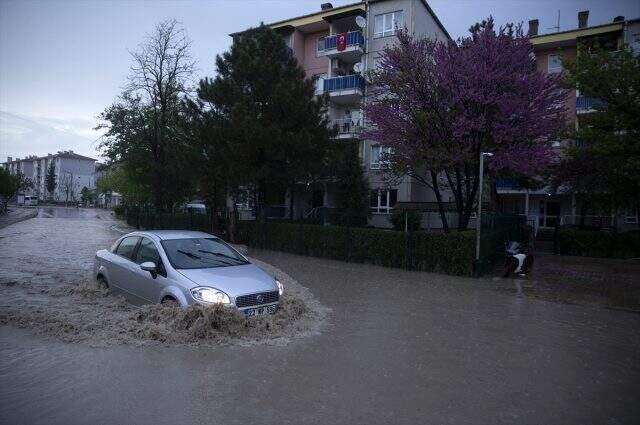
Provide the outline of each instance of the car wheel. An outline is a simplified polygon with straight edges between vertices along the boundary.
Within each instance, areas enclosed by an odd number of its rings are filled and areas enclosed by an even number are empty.
[[[108,289],[109,287],[109,285],[105,278],[103,276],[99,276],[97,279],[99,287],[104,289]]]
[[[168,297],[166,297],[162,299],[161,304],[164,306],[175,307],[179,307],[179,303],[174,298]]]

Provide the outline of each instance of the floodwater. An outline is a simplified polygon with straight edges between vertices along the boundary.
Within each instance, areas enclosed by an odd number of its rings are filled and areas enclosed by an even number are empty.
[[[0,326],[0,423],[86,424],[91,423],[154,424],[244,424],[248,423],[281,424],[390,424],[496,423],[613,424],[640,422],[640,315],[587,306],[564,305],[514,296],[487,289],[483,281],[332,261],[257,250],[250,254],[281,269],[309,288],[320,302],[332,309],[327,324],[319,334],[292,340],[289,344],[209,347],[115,345],[97,348],[83,343],[67,343],[10,326]],[[56,234],[63,231],[74,248],[58,247],[70,257],[74,249],[95,249],[97,234],[106,239],[117,237],[110,228],[113,223],[80,211],[77,218],[36,218],[0,230],[0,266],[29,257],[29,264],[16,264],[11,274],[29,274],[28,269],[50,268],[48,241],[57,240]],[[9,239],[21,248],[6,246]]]

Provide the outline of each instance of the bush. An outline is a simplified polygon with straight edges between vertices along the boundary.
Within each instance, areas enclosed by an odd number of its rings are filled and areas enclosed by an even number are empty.
[[[450,234],[418,232],[408,233],[377,229],[285,223],[269,223],[263,226],[256,222],[241,222],[238,226],[238,242],[261,248],[352,262],[365,263],[416,270],[468,276],[472,275],[475,244],[475,235],[474,231]]]
[[[394,209],[392,214],[390,218],[391,223],[395,230],[401,231],[405,231],[405,214],[406,216],[406,226],[409,231],[419,231],[422,217],[419,213],[413,210],[402,210]]]
[[[629,258],[640,257],[640,231],[634,231],[622,233],[617,233],[610,231],[603,231],[583,230],[572,228],[559,229],[558,241],[560,253],[564,255],[573,255],[595,257],[604,257]]]
[[[119,218],[123,218],[125,214],[125,206],[121,204],[114,207],[113,208],[114,214]]]

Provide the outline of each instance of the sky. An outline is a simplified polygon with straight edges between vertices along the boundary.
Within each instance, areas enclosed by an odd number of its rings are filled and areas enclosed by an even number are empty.
[[[94,130],[98,114],[113,102],[121,91],[131,63],[130,51],[135,50],[159,21],[174,18],[182,23],[193,43],[191,52],[198,65],[198,77],[214,76],[214,57],[229,48],[231,40],[228,34],[253,26],[315,12],[326,0],[12,0],[0,0],[0,163],[8,156],[21,158],[30,154],[44,155],[62,150],[68,150],[99,159],[98,143],[100,134]],[[497,24],[524,22],[536,18],[540,20],[540,33],[554,32],[560,9],[560,31],[577,27],[577,11],[590,9],[589,24],[594,25],[610,22],[615,16],[622,15],[628,18],[640,17],[640,0],[429,0],[429,4],[453,38],[465,35],[470,25],[492,14]],[[355,0],[332,0],[334,7],[355,2]]]

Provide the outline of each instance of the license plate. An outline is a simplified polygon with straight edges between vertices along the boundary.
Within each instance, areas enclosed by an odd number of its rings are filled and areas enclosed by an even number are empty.
[[[244,310],[245,317],[249,317],[261,315],[273,314],[275,313],[277,309],[277,305],[272,305],[268,306],[255,308],[252,308]]]

